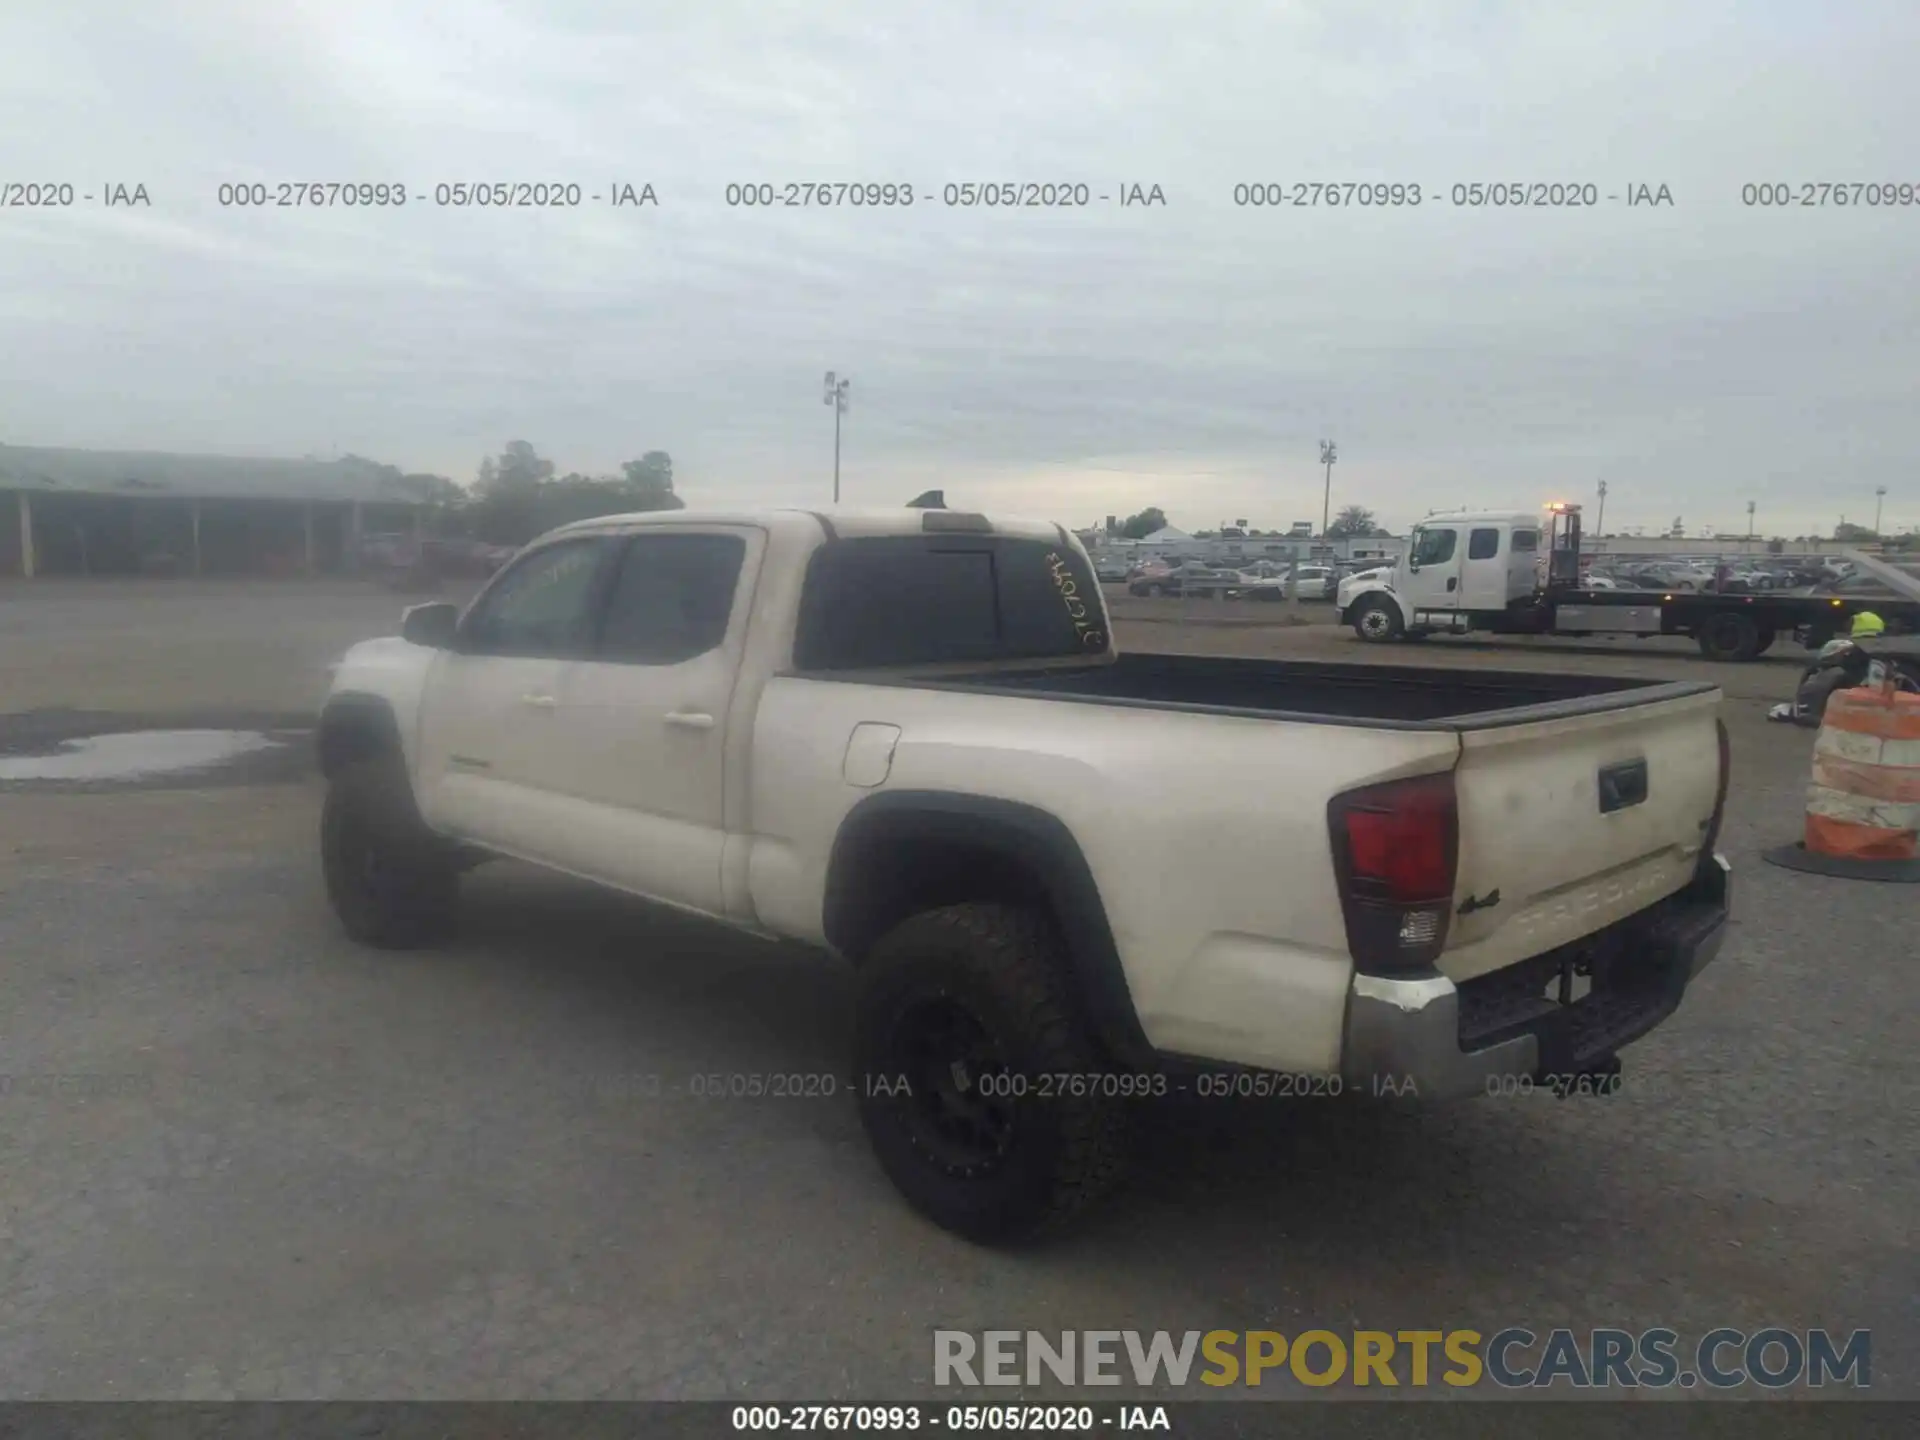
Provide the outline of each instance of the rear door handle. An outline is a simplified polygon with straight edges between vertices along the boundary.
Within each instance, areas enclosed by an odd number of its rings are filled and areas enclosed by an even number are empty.
[[[1458,582],[1457,577],[1448,579],[1446,588],[1448,592],[1453,592],[1457,590]]]
[[[528,693],[521,697],[522,703],[528,706],[541,709],[555,709],[558,705],[557,697],[550,695]]]
[[[705,713],[681,712],[668,712],[664,718],[668,725],[682,728],[700,730],[711,730],[716,725],[713,715]]]

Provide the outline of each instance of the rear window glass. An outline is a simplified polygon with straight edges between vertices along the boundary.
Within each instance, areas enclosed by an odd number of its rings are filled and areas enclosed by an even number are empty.
[[[1493,558],[1497,555],[1499,547],[1499,530],[1490,528],[1481,528],[1470,531],[1468,556],[1469,560],[1481,560]]]
[[[814,552],[801,602],[795,643],[795,664],[808,671],[1095,655],[1110,649],[1098,587],[1078,553],[1069,545],[993,536],[875,536],[833,541]]]
[[[1538,541],[1538,532],[1530,530],[1515,530],[1512,534],[1511,549],[1516,552],[1530,552],[1537,551]]]

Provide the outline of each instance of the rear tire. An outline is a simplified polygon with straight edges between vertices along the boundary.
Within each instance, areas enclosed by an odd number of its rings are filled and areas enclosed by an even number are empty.
[[[1062,1228],[1121,1182],[1126,1172],[1127,1130],[1121,1100],[1112,1094],[1071,1092],[1122,1088],[1098,1083],[1102,1075],[1115,1078],[1073,1002],[1052,927],[1033,911],[992,903],[968,903],[914,915],[881,939],[862,966],[855,1029],[855,1082],[863,1124],[882,1168],[908,1202],[941,1227],[981,1243],[1011,1243]]]
[[[1358,601],[1352,611],[1352,626],[1357,638],[1370,643],[1387,643],[1401,638],[1405,632],[1404,623],[1391,601],[1375,596]]]
[[[1741,662],[1753,660],[1760,650],[1760,631],[1751,616],[1728,610],[1710,617],[1696,632],[1696,641],[1704,659],[1723,662]]]
[[[404,767],[394,761],[366,760],[347,763],[330,780],[321,821],[322,869],[330,902],[348,935],[364,945],[392,949],[418,948],[438,940],[450,930],[456,907],[460,866],[456,852],[429,829],[418,814]]]

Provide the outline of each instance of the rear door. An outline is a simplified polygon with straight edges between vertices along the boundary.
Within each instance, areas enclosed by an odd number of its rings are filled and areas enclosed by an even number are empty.
[[[1640,911],[1687,884],[1702,856],[1719,788],[1718,690],[1696,695],[1524,724],[1466,730],[1456,775],[1460,830],[1456,912],[1439,968],[1457,981],[1543,953]]]
[[[1472,526],[1467,529],[1465,558],[1462,563],[1459,604],[1462,609],[1479,612],[1500,611],[1506,607],[1508,596],[1508,561],[1503,530],[1497,526]]]

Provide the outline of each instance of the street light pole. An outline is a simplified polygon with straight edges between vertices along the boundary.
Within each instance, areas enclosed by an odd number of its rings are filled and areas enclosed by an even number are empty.
[[[1323,522],[1321,534],[1322,542],[1330,545],[1330,502],[1331,468],[1337,457],[1335,442],[1323,439],[1320,443],[1321,449],[1321,462],[1325,467],[1325,486],[1323,494]]]
[[[1754,538],[1756,502],[1750,499],[1746,505],[1749,522],[1747,536],[1749,547]]]
[[[1608,490],[1607,482],[1603,479],[1598,482],[1597,490],[1599,502],[1596,515],[1594,534],[1596,540],[1603,539],[1605,534],[1604,527],[1604,511]]]
[[[1880,535],[1883,501],[1888,489],[1884,486],[1876,487],[1876,505],[1874,531],[1876,539]]]
[[[836,505],[840,502],[841,418],[847,411],[851,378],[836,378],[835,372],[827,371],[825,377],[823,402],[835,408],[834,472],[833,500]]]

